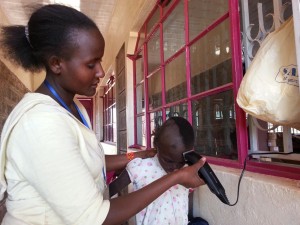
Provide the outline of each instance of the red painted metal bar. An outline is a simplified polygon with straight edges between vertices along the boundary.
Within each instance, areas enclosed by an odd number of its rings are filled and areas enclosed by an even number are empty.
[[[246,170],[253,172],[257,172],[268,175],[283,177],[293,179],[300,180],[300,168],[295,166],[291,166],[281,165],[270,164],[266,165],[266,163],[262,162],[254,162],[250,161],[247,163]]]
[[[186,45],[185,45],[181,48],[173,55],[164,62],[164,65],[168,64],[176,58],[182,53],[186,50]]]
[[[138,33],[138,39],[135,47],[135,51],[133,52],[137,53],[140,49],[138,49],[138,44],[140,39],[141,33],[142,32],[144,31],[145,32],[144,36],[145,34],[145,40],[148,35],[147,30],[147,24],[151,18],[158,6],[160,0],[157,0],[157,2],[155,6],[149,14],[147,18],[144,22],[141,28]],[[152,29],[155,30],[155,29],[156,28]],[[143,46],[142,44],[141,46]]]
[[[216,20],[212,23],[204,30],[192,40],[190,41],[189,45],[192,45],[193,44],[204,36],[215,28],[229,17],[229,13],[228,12],[226,13],[222,16]]]
[[[148,73],[148,48],[146,43],[144,46],[144,99],[145,113],[144,113],[146,124],[146,129],[145,127],[146,133],[146,147],[152,146],[151,145],[150,130],[150,116],[148,112],[149,111],[149,107],[148,90],[148,81],[147,77]]]
[[[233,85],[234,100],[236,98],[237,94],[241,81],[243,77],[242,63],[241,34],[240,27],[239,4],[239,0],[229,0],[229,6],[231,39],[232,59]],[[240,164],[245,157],[246,157],[248,149],[248,140],[246,120],[246,116],[243,110],[236,104],[235,105],[236,117],[237,145]]]
[[[162,118],[164,122],[166,119],[166,112],[165,107],[163,107],[166,103],[165,98],[166,98],[166,94],[165,77],[165,68],[164,51],[164,47],[163,39],[164,41],[163,35],[164,37],[163,30],[163,24],[161,21],[160,26],[160,46],[161,68],[161,86],[162,92],[161,90],[162,105]],[[162,8],[161,15],[162,16],[163,14],[163,10]]]
[[[180,1],[183,1],[181,0],[173,0],[173,2],[169,4],[173,4],[172,5],[165,14],[161,17],[160,22],[163,23],[169,16]]]
[[[222,92],[230,90],[232,90],[233,86],[233,84],[231,83],[227,83],[229,84],[225,84],[221,86],[219,86],[215,88],[208,90],[202,92],[194,95],[191,98],[191,100],[193,100],[209,96]]]
[[[187,0],[185,0],[184,8],[185,26],[185,39],[186,47],[185,45],[186,55],[186,78],[187,94],[187,98],[190,99],[192,94],[191,93],[191,79],[190,54],[190,46],[188,46],[189,40],[189,12],[188,7],[189,1]],[[192,101],[190,100],[189,99],[187,108],[188,115],[188,119],[191,124],[193,123],[192,116]]]

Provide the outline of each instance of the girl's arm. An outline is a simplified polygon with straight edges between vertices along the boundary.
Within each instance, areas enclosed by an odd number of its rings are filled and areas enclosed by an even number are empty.
[[[110,209],[108,214],[103,224],[106,225],[120,224],[136,214],[148,205],[163,193],[171,187],[177,184],[180,184],[188,188],[194,188],[204,184],[205,183],[198,175],[198,170],[203,166],[205,162],[205,158],[202,158],[195,164],[191,166],[185,167],[174,172],[170,173],[155,181],[143,188],[137,191],[131,193],[127,195],[115,198],[110,200]]]

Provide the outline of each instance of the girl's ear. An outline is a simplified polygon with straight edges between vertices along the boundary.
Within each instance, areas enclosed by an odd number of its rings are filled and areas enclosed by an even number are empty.
[[[49,67],[51,71],[55,74],[59,75],[61,72],[61,59],[59,57],[55,56],[51,56],[48,61]]]

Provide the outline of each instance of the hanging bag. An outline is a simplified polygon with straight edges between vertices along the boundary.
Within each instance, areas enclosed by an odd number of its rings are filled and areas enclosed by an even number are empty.
[[[277,125],[284,125],[300,129],[300,96],[298,78],[298,72],[296,58],[296,54],[293,21],[292,17],[282,24],[280,28],[269,34],[263,42],[242,80],[237,96],[237,103],[244,111],[257,118]]]

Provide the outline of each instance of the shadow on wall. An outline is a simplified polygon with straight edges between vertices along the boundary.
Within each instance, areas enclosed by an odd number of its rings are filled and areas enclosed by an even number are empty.
[[[7,117],[12,110],[15,106],[21,99],[23,97],[25,93],[29,92],[29,91],[21,81],[10,71],[2,61],[0,61],[0,133],[1,133],[4,123]]]

